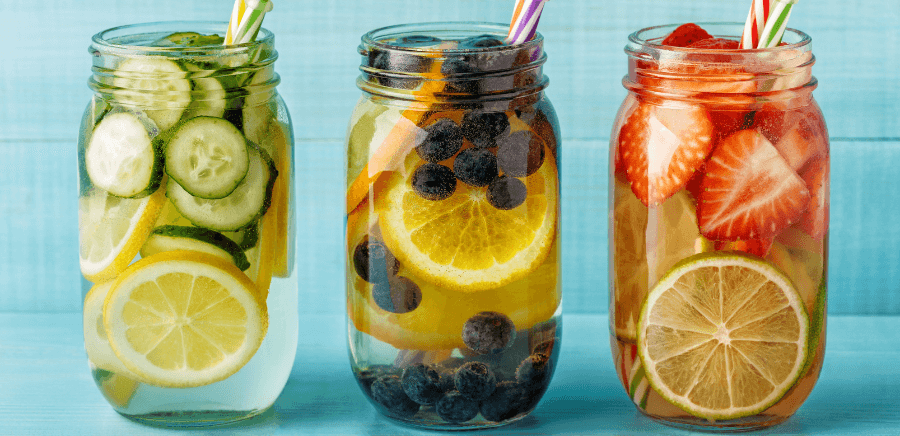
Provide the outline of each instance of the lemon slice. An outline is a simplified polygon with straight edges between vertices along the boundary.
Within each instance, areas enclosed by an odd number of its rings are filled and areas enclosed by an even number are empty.
[[[196,387],[222,380],[235,373],[249,361],[261,344],[267,329],[267,313],[264,301],[260,300],[255,285],[236,267],[228,261],[208,254],[184,251],[169,251],[141,259],[122,273],[112,286],[104,306],[104,326],[112,349],[125,366],[145,383],[163,387]]]
[[[276,264],[276,255],[281,254],[280,247],[281,237],[279,233],[280,215],[279,210],[286,205],[275,201],[259,222],[259,239],[256,245],[245,251],[247,257],[250,262],[250,267],[244,272],[255,284],[259,294],[264,302],[267,297]]]
[[[405,162],[405,171],[395,172],[375,185],[376,210],[380,216],[379,224],[387,246],[401,262],[418,276],[446,288],[471,292],[495,288],[523,278],[542,264],[550,250],[555,235],[558,204],[558,176],[554,155],[547,149],[545,160],[538,171],[523,179],[529,193],[524,203],[510,210],[499,210],[487,202],[486,187],[473,187],[459,181],[454,193],[448,198],[438,201],[424,199],[413,190],[410,179],[415,168],[424,163],[416,153],[410,153]]]
[[[787,277],[768,262],[734,252],[715,252],[695,255],[676,265],[649,294],[640,318],[637,344],[650,385],[664,398],[693,415],[710,420],[734,419],[759,413],[778,401],[796,383],[806,358],[809,324],[803,300]]]
[[[636,327],[641,308],[648,292],[667,271],[678,262],[697,253],[712,250],[713,243],[700,235],[694,205],[686,190],[681,190],[658,206],[648,209],[633,193],[628,182],[615,180],[615,207],[612,218],[611,252],[613,256],[611,260],[614,304],[610,327],[620,339],[633,342],[637,335]]]
[[[85,298],[84,305],[83,328],[85,347],[90,362],[97,368],[135,378],[133,374],[122,364],[111,348],[106,333],[103,321],[103,308],[105,300],[114,281],[109,281],[92,286]]]
[[[95,189],[87,196],[79,198],[80,248],[80,265],[82,273],[87,280],[96,283],[112,279],[127,267],[137,254],[150,233],[166,199],[164,187],[149,196],[138,199],[132,199],[116,197],[100,189]]]

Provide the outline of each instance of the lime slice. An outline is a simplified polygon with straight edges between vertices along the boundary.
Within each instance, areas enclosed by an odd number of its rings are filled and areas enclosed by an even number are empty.
[[[259,296],[255,285],[231,262],[209,254],[185,251],[167,251],[139,260],[120,275],[111,288],[105,302],[103,315],[106,335],[114,352],[126,367],[145,383],[163,387],[193,387],[207,385],[227,378],[244,366],[254,356],[267,331],[267,313],[265,303]]]
[[[715,252],[695,255],[679,263],[669,271],[651,291],[643,308],[638,328],[638,349],[650,384],[662,397],[693,415],[710,420],[728,420],[756,414],[776,403],[796,382],[806,359],[809,333],[808,316],[801,297],[788,278],[768,262],[743,254]]]
[[[700,235],[693,201],[685,190],[679,191],[660,205],[648,209],[632,192],[627,182],[615,180],[615,207],[613,215],[612,231],[611,264],[614,270],[613,278],[614,314],[611,327],[619,338],[633,342],[637,335],[636,326],[642,306],[648,291],[664,273],[678,262],[694,254],[711,250],[712,243]]]
[[[165,189],[159,189],[151,195],[140,199],[129,199],[113,196],[100,189],[93,189],[89,195],[79,199],[80,259],[81,272],[87,280],[95,283],[110,280],[124,270],[137,254],[150,233],[166,200]]]

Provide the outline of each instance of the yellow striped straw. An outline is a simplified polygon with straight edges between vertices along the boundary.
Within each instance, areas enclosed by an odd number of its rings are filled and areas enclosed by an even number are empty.
[[[234,43],[239,44],[247,43],[255,40],[262,23],[265,14],[273,9],[273,5],[271,0],[245,0],[246,4],[246,8],[244,12],[236,32],[233,37]]]
[[[234,44],[234,36],[237,32],[240,20],[244,13],[246,8],[246,4],[244,0],[236,0],[233,9],[227,30],[224,42],[224,45],[230,45]]]

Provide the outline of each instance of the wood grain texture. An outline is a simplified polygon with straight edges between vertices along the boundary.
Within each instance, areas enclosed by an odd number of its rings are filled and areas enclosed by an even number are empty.
[[[81,320],[79,314],[20,314],[0,313],[0,430],[0,435],[155,435],[173,432],[136,424],[116,414],[103,399],[91,380],[81,339]],[[900,357],[900,317],[866,317],[842,316],[829,319],[825,365],[815,390],[793,418],[780,426],[753,434],[766,435],[896,435],[900,430],[900,408],[895,397],[900,386],[895,363]],[[344,317],[332,315],[309,315],[308,334],[301,335],[295,366],[287,385],[271,411],[241,426],[210,431],[203,434],[278,435],[312,434],[319,435],[425,435],[430,433],[396,425],[378,415],[361,393],[350,371],[344,339]],[[609,349],[606,318],[600,315],[566,315],[561,354],[550,388],[535,413],[516,423],[490,432],[499,435],[638,435],[693,435],[654,423],[638,414],[617,380]]]
[[[86,83],[91,67],[87,50],[92,34],[115,25],[180,18],[224,21],[230,12],[230,1],[177,0],[84,2],[69,0],[0,2],[0,16],[13,18],[0,28],[0,38],[6,41],[0,75],[0,207],[0,311],[78,311],[80,307],[76,253],[75,144],[82,112],[90,96]],[[900,231],[895,224],[900,195],[894,163],[900,156],[900,58],[892,54],[900,51],[900,2],[821,0],[797,7],[790,24],[811,34],[818,62],[813,71],[820,81],[816,96],[826,116],[834,142],[830,276],[832,313],[900,314]],[[350,113],[360,94],[355,85],[359,61],[356,47],[363,32],[382,26],[407,22],[446,20],[509,21],[512,0],[382,0],[377,3],[355,0],[336,2],[281,0],[265,25],[275,32],[280,58],[275,66],[283,78],[279,88],[293,117],[297,142],[298,244],[301,311],[343,313],[342,258],[343,139]],[[687,21],[744,20],[748,1],[681,2],[673,0],[638,0],[627,2],[601,2],[594,0],[561,0],[548,3],[540,28],[546,39],[548,91],[560,118],[564,142],[562,173],[565,310],[589,313],[606,312],[607,141],[614,114],[625,93],[619,81],[625,73],[624,46],[628,33],[646,26]]]

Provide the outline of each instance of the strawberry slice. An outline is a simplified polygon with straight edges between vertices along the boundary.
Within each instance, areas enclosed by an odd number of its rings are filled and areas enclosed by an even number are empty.
[[[760,132],[771,141],[779,152],[787,161],[790,167],[796,171],[816,157],[827,153],[828,147],[828,135],[826,126],[817,105],[813,104],[796,109],[784,111],[765,107],[754,115],[754,123]]]
[[[706,167],[698,196],[698,221],[702,235],[710,239],[731,241],[772,238],[782,230],[797,221],[809,202],[810,194],[805,182],[795,173],[773,145],[757,130],[742,130],[722,141],[712,153]]]
[[[740,44],[738,41],[722,38],[709,38],[707,39],[703,39],[690,44],[686,47],[690,48],[705,49],[736,50],[740,48]]]
[[[765,238],[763,239],[740,240],[734,241],[715,241],[714,248],[719,251],[726,250],[735,250],[755,255],[761,257],[765,257],[772,245],[774,238]]]
[[[800,226],[804,231],[815,239],[821,241],[828,230],[829,214],[829,168],[827,155],[814,160],[801,170],[800,176],[805,182],[811,194],[811,199],[807,208],[800,218]]]
[[[713,147],[713,126],[705,110],[699,106],[662,107],[642,102],[627,119],[620,132],[618,139],[619,154],[617,163],[625,168],[626,176],[635,195],[647,206],[659,204],[684,187],[697,169],[701,166]]]
[[[714,38],[711,35],[699,26],[693,23],[687,23],[678,27],[672,32],[662,41],[661,45],[680,47],[687,47],[692,44],[702,40]]]

